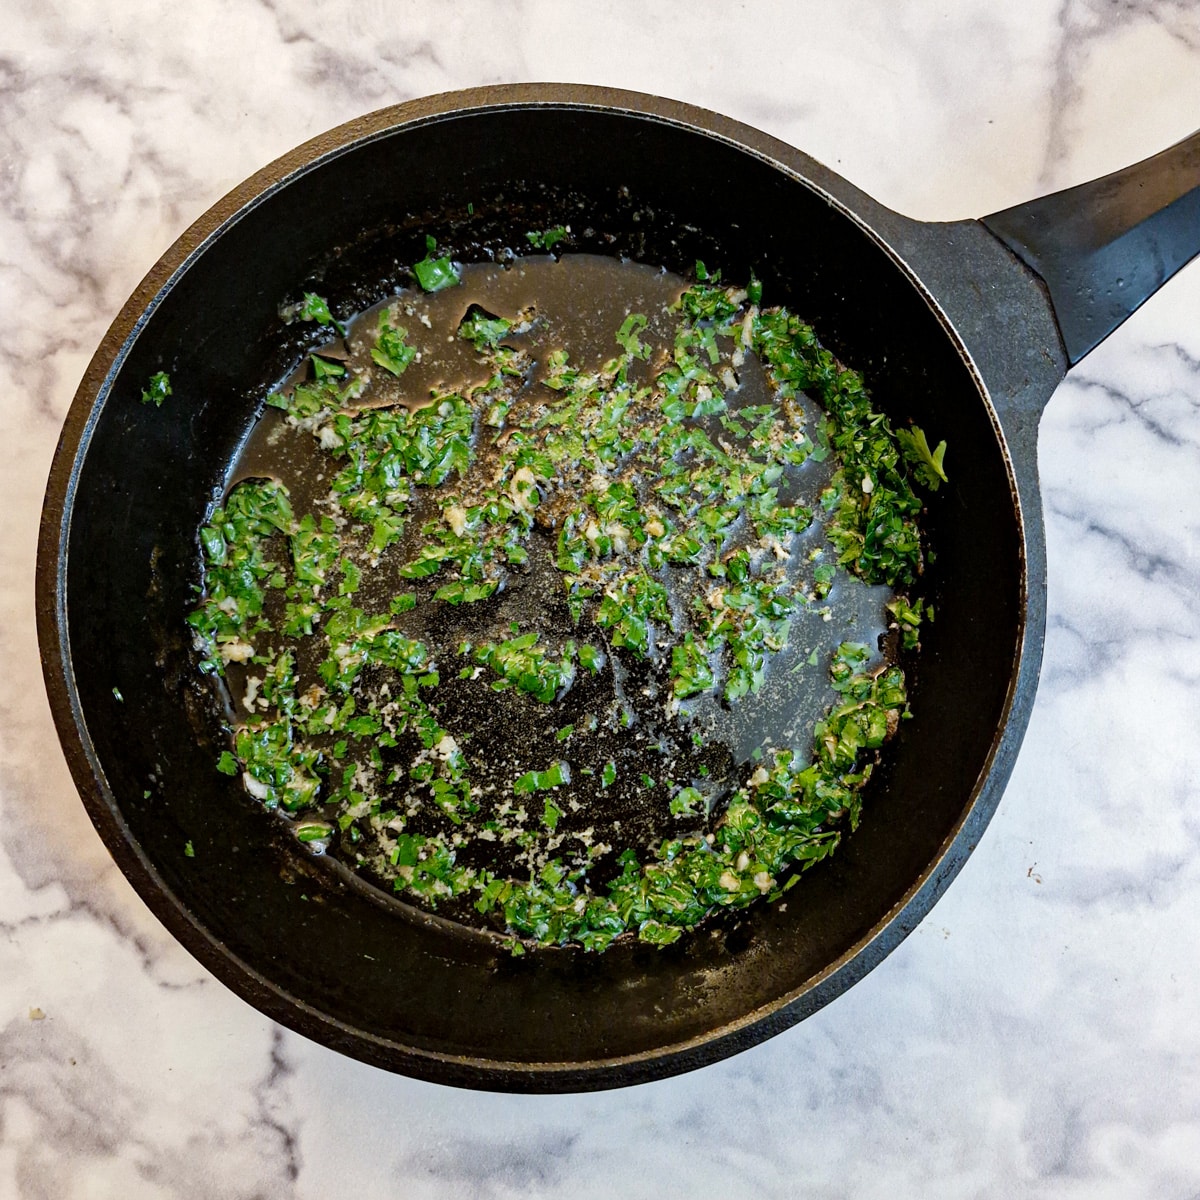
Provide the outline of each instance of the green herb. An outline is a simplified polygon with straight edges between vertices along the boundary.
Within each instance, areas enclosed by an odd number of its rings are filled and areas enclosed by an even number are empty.
[[[548,655],[546,649],[538,644],[538,633],[529,633],[499,644],[488,643],[475,651],[476,661],[490,667],[506,685],[514,685],[545,703],[552,702],[559,691],[569,685],[574,676],[574,646],[569,642],[557,659]]]
[[[413,265],[413,272],[421,288],[427,292],[436,292],[458,284],[460,280],[450,257],[432,258],[433,253],[436,249],[436,244],[433,239],[426,237],[427,253],[425,258]]]
[[[922,616],[920,600],[911,605],[903,596],[898,596],[884,607],[891,613],[900,632],[902,645],[905,650],[912,650],[919,647],[919,632]],[[929,619],[932,619],[932,610],[929,609]]]
[[[944,440],[940,441],[935,450],[931,451],[924,432],[919,426],[913,425],[911,430],[897,429],[896,436],[904,453],[905,459],[913,466],[918,479],[933,491],[937,490],[942,482],[948,482],[943,466],[946,444]]]
[[[540,232],[531,231],[526,233],[526,238],[530,245],[538,249],[549,250],[560,241],[569,236],[566,228],[560,225]]]
[[[416,354],[416,349],[406,343],[407,331],[402,327],[393,327],[389,322],[387,311],[382,311],[379,316],[376,344],[371,351],[372,360],[396,376],[400,376],[412,362]]]
[[[699,814],[703,806],[703,796],[696,787],[689,786],[679,790],[670,802],[670,813],[677,816],[694,816]]]
[[[344,331],[342,326],[332,315],[325,299],[316,293],[306,292],[303,297],[303,301],[298,313],[300,319],[308,321],[314,321],[324,326],[333,326],[340,331]]]
[[[632,766],[649,802],[670,811],[682,835],[621,852],[603,887],[589,881],[589,866],[610,847],[573,823],[590,797],[563,759],[513,776],[485,774],[490,748],[441,725],[458,694],[488,705],[491,689],[546,738],[597,764],[606,754],[595,714],[560,726],[553,707],[574,691],[642,677],[694,752],[705,746],[701,730],[685,728],[705,703],[735,705],[760,692],[801,614],[815,615],[842,571],[905,590],[887,605],[904,650],[917,648],[923,603],[906,599],[926,560],[910,478],[931,487],[944,459],[915,427],[907,442],[873,406],[860,376],[843,368],[803,322],[782,310],[760,310],[762,284],[733,289],[697,262],[696,283],[681,295],[665,345],[644,314],[631,312],[614,334],[621,353],[599,367],[571,363],[563,350],[548,351],[537,373],[510,320],[471,305],[456,332],[479,355],[484,382],[433,397],[425,407],[385,406],[342,363],[311,355],[311,378],[268,398],[297,430],[311,430],[328,456],[329,496],[299,515],[281,484],[257,478],[239,482],[199,530],[205,591],[189,619],[205,671],[256,688],[253,712],[216,763],[265,805],[290,814],[296,839],[333,850],[423,904],[464,895],[518,946],[571,943],[599,952],[624,932],[666,946],[713,912],[779,896],[857,824],[876,754],[907,712],[902,673],[850,642],[836,648],[828,672],[837,701],[816,723],[810,762],[785,749],[755,747],[741,782],[710,780],[708,763],[690,761],[695,787],[673,782],[664,756],[661,784]],[[506,597],[533,571],[556,571],[572,636],[511,620]],[[399,376],[418,351],[383,313],[371,358]],[[585,690],[581,700],[614,731],[648,719],[632,691],[602,710]],[[756,355],[766,369],[764,402],[740,403],[734,355]],[[460,281],[431,239],[413,274],[430,292]],[[806,460],[830,461],[828,486],[812,507],[790,501]],[[494,876],[472,851],[497,841],[529,867]],[[377,566],[411,582],[408,591],[377,601],[369,572]],[[650,720],[637,735],[666,757],[677,748]],[[321,298],[306,295],[304,318],[334,324]],[[595,767],[602,790],[617,783],[616,760]],[[792,669],[819,665],[815,646]],[[461,616],[471,639],[446,633]],[[814,509],[829,549],[815,545]],[[820,403],[818,417],[806,416],[804,396]]]
[[[334,832],[333,827],[323,822],[302,822],[296,826],[295,835],[298,840],[305,843],[313,842],[329,838]]]
[[[195,858],[195,849],[192,841],[188,840],[185,844],[184,849],[184,855],[188,858]]]
[[[616,340],[631,357],[644,360],[649,358],[652,348],[647,344],[641,342],[638,335],[645,330],[648,324],[648,318],[640,313],[630,313],[617,331]]]
[[[344,377],[346,373],[346,369],[342,364],[325,359],[318,355],[311,355],[310,360],[314,374],[314,378],[318,380],[334,379]]]
[[[458,328],[458,336],[472,343],[476,350],[482,352],[496,347],[501,340],[508,335],[512,328],[512,323],[504,318],[491,317],[477,308],[473,308],[463,320]]]
[[[684,635],[684,640],[673,648],[671,669],[673,693],[678,697],[683,698],[707,691],[712,687],[714,676],[707,660],[708,649],[692,632]]]
[[[567,763],[559,761],[542,771],[529,771],[513,783],[513,792],[518,795],[524,795],[537,791],[554,789],[569,781],[571,772]]]
[[[141,393],[141,404],[153,403],[157,407],[161,407],[164,400],[171,395],[173,391],[168,373],[160,371],[152,375],[147,386]]]
[[[601,668],[604,661],[603,653],[595,647],[587,643],[579,645],[578,650],[580,665],[596,674]]]

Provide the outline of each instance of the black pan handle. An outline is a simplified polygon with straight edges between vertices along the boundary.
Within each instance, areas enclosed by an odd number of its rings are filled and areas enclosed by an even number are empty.
[[[983,217],[983,224],[1040,276],[1046,285],[1070,364],[1078,362],[1200,251],[1200,130],[1153,157],[1102,178]]]

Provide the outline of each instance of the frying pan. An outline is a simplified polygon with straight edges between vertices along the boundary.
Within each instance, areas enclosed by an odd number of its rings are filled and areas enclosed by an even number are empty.
[[[870,970],[910,932],[962,866],[998,804],[1033,704],[1045,628],[1045,551],[1035,466],[1038,418],[1068,366],[1081,358],[1200,248],[1200,136],[1119,174],[976,221],[923,224],[893,213],[799,151],[738,123],[683,104],[603,88],[540,85],[469,90],[386,109],[323,135],[261,171],[204,215],[153,267],[110,328],[75,395],[49,479],[38,555],[38,623],[45,677],[61,741],[84,802],[107,847],[147,904],[201,962],[250,1003],[295,1030],[366,1062],[434,1081],[499,1090],[564,1091],[630,1084],[697,1067],[767,1038],[818,1009]],[[865,373],[879,407],[948,441],[950,482],[929,499],[926,528],[937,555],[922,584],[937,612],[909,681],[912,711],[868,790],[863,826],[780,903],[711,924],[665,949],[618,943],[602,956],[556,947],[513,958],[492,939],[384,898],[281,844],[273,822],[212,767],[225,736],[198,677],[184,621],[198,582],[197,530],[271,383],[300,351],[279,335],[278,305],[310,288],[358,310],[390,294],[402,265],[423,256],[426,233],[459,254],[522,243],[524,231],[570,223],[579,247],[686,271],[698,257],[731,279],[762,278],[767,296],[803,315],[841,359]],[[177,389],[161,409],[138,402],[144,382],[158,369],[170,372]]]

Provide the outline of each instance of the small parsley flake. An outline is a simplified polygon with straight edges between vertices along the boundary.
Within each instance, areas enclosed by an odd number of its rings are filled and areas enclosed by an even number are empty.
[[[160,371],[151,376],[148,384],[141,394],[141,404],[153,403],[156,407],[161,407],[164,400],[173,393],[169,375],[164,372]]]

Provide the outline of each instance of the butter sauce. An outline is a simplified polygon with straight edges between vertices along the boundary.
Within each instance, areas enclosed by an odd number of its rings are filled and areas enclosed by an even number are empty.
[[[813,858],[792,847],[784,862],[758,861],[754,844],[730,846],[731,801],[741,822],[748,800],[794,776],[813,751],[813,727],[848,694],[830,668],[849,661],[863,697],[880,679],[895,681],[898,643],[890,612],[898,590],[839,570],[815,587],[815,569],[832,562],[823,507],[840,486],[838,458],[816,452],[780,468],[771,505],[815,514],[795,533],[760,538],[745,513],[733,520],[700,566],[662,564],[640,573],[662,583],[671,620],[650,620],[644,652],[596,622],[596,598],[570,603],[588,572],[610,570],[593,544],[578,575],[562,569],[562,544],[581,499],[624,479],[635,489],[642,535],[681,513],[655,498],[672,466],[646,467],[646,445],[594,471],[568,464],[539,482],[523,544],[527,557],[491,570],[494,593],[466,604],[436,600],[447,571],[416,579],[409,573],[434,523],[458,524],[504,474],[510,436],[533,429],[563,400],[563,361],[582,378],[602,372],[621,350],[614,336],[636,313],[646,319],[633,336],[650,354],[625,354],[621,385],[658,403],[663,375],[678,359],[679,302],[690,284],[679,276],[628,261],[578,254],[462,266],[459,286],[432,293],[410,289],[349,321],[345,334],[319,346],[316,355],[362,389],[343,408],[357,420],[367,409],[424,411],[448,397],[471,397],[470,468],[430,488],[406,482],[403,533],[379,553],[368,549],[331,486],[345,465],[345,429],[336,433],[331,408],[311,420],[269,407],[230,473],[230,493],[268,479],[284,492],[296,520],[308,513],[334,530],[351,571],[323,578],[324,597],[356,580],[345,604],[387,616],[387,629],[423,651],[411,688],[432,725],[423,740],[403,716],[392,742],[310,731],[312,789],[297,806],[244,739],[292,705],[311,716],[335,689],[322,674],[321,617],[313,635],[279,639],[287,608],[284,587],[266,586],[253,660],[210,637],[239,730],[234,757],[253,798],[286,809],[300,837],[380,884],[456,920],[541,941],[576,941],[598,950],[625,928],[664,943],[722,903],[780,894],[787,884],[780,868],[821,858],[841,834],[834,821],[816,822]],[[716,685],[681,693],[674,656],[697,604],[721,611],[724,566],[741,554],[752,582],[774,571],[780,593],[800,598],[786,614],[786,633],[747,687],[730,699],[716,650],[706,655]],[[780,384],[730,328],[711,343],[720,385],[686,385],[683,396],[724,398],[689,422],[732,465],[770,452],[740,429],[765,428],[757,413],[772,405],[775,425],[814,450],[826,448],[822,406]],[[707,854],[721,867],[701,899],[671,909],[576,920],[645,864]],[[500,664],[543,651],[574,658],[547,701],[497,672]],[[398,676],[368,665],[341,694],[387,729]],[[514,365],[512,376],[488,392],[497,361],[459,333],[473,314],[510,323],[496,345]],[[381,314],[417,351],[399,377],[372,360]],[[902,682],[881,702],[890,733],[903,706]],[[265,682],[287,654],[294,665],[290,689]],[[307,361],[281,387],[283,405],[314,369]],[[458,788],[448,804],[431,796],[430,783],[444,776]],[[262,541],[281,564],[289,553],[281,533]],[[522,884],[550,914],[528,916]],[[501,395],[508,410],[491,425],[486,410]],[[748,324],[758,311],[735,293]],[[594,666],[584,666],[579,644],[593,648]],[[413,885],[434,859],[429,887]],[[534,634],[533,646],[505,650]]]

